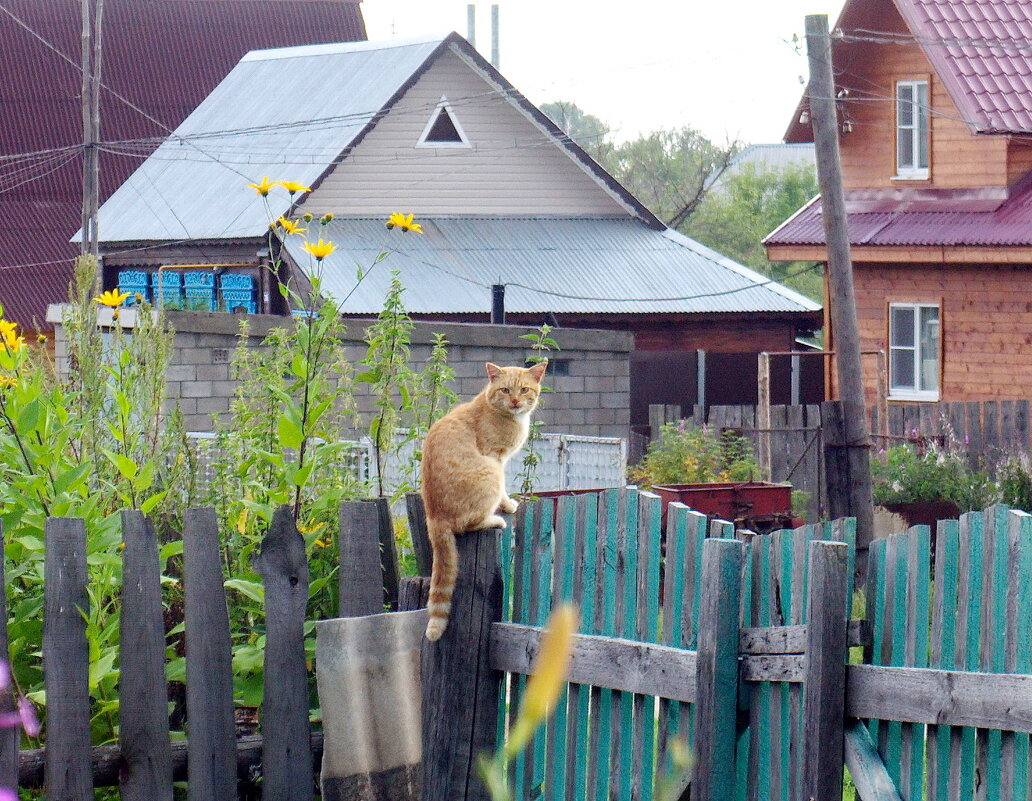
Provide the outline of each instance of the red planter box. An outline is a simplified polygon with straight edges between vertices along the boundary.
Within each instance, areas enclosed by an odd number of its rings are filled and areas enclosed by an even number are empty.
[[[801,521],[792,517],[791,484],[780,484],[765,482],[719,482],[654,486],[651,490],[661,497],[663,506],[663,518],[665,524],[667,505],[676,500],[713,519],[721,519],[733,522],[738,526],[762,533],[777,529],[801,525]]]

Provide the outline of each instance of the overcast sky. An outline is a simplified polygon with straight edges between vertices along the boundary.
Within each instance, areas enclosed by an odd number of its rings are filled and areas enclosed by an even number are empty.
[[[832,27],[843,3],[839,0],[632,0],[500,0],[500,71],[535,104],[567,99],[610,124],[619,140],[650,130],[690,125],[715,140],[738,139],[746,143],[780,142],[803,88],[799,80],[807,71],[802,35],[806,14],[828,14]],[[455,31],[466,35],[466,0],[362,0],[370,40],[409,37]],[[477,5],[477,49],[490,57],[490,1]],[[794,33],[801,39],[797,50],[791,41]]]

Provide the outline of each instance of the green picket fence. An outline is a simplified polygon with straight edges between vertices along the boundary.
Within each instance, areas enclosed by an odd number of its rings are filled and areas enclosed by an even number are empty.
[[[1003,674],[1032,674],[1032,516],[1001,505],[938,524],[934,566],[934,581],[930,580],[930,534],[925,526],[874,543],[871,551],[872,593],[870,614],[873,626],[871,664]],[[1029,733],[894,721],[871,721],[868,728],[895,786],[905,801],[977,799],[1004,801],[1032,798]],[[1001,700],[988,683],[985,689],[986,706]]]

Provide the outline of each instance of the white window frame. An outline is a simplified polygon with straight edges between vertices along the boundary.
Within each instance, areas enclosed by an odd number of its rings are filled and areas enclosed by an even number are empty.
[[[419,148],[432,148],[436,149],[447,148],[473,148],[466,135],[446,96],[442,97],[423,130],[415,146]],[[459,142],[449,142],[427,141],[427,137],[442,112],[447,112],[461,139]]]
[[[890,302],[888,309],[888,387],[890,400],[919,401],[939,401],[942,379],[942,319],[941,304],[933,302]],[[921,342],[921,309],[934,308],[938,313],[939,333],[935,343],[937,368],[936,375],[936,386],[934,390],[923,390],[919,388],[922,359]],[[913,346],[901,346],[893,344],[893,313],[894,309],[909,309],[913,311],[914,326],[913,331]],[[894,350],[909,350],[913,352],[913,387],[898,387],[894,385],[893,364],[892,355]]]
[[[909,180],[928,180],[930,173],[931,149],[930,114],[930,90],[929,81],[924,79],[896,81],[895,99],[896,129],[896,145],[895,149],[896,179]],[[903,137],[910,137],[913,164],[900,164],[900,142]],[[904,102],[911,105],[911,125],[902,125],[900,110]],[[917,164],[922,142],[923,137],[928,164],[921,166]],[[917,101],[919,87],[924,87],[926,100],[924,105],[919,105]],[[900,93],[901,88],[909,88],[911,100],[901,100]],[[922,130],[921,120],[924,124]]]

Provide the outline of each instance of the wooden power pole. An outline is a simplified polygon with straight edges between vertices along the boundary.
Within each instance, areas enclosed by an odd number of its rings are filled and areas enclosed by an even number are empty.
[[[83,166],[82,239],[80,253],[99,257],[99,237],[98,226],[99,192],[100,92],[102,41],[102,27],[104,0],[81,0],[82,28],[81,58],[82,80]]]
[[[839,149],[839,134],[828,20],[826,15],[808,15],[805,22],[810,78],[807,92],[813,129],[827,251],[829,312],[834,341],[836,374],[842,407],[842,430],[848,476],[837,484],[847,492],[847,503],[831,503],[836,514],[847,513],[857,519],[857,550],[856,569],[859,588],[866,578],[867,556],[873,533],[873,512],[869,438],[850,250]]]

